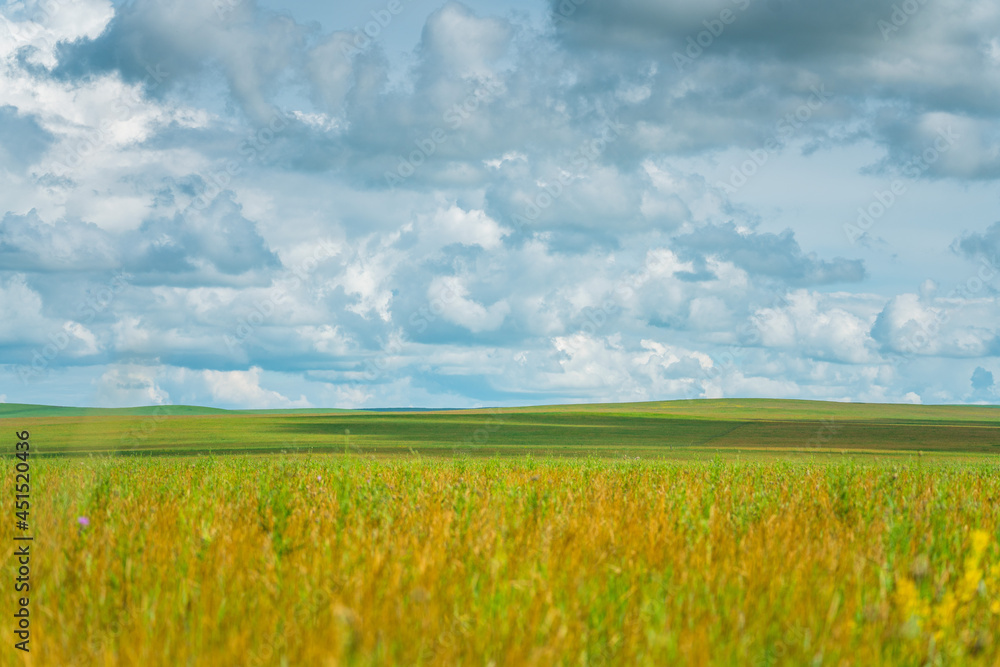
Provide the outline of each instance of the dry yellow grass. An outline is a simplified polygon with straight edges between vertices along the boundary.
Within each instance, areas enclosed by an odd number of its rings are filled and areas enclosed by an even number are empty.
[[[654,664],[829,665],[997,664],[1000,653],[1000,577],[997,512],[1000,478],[996,465],[805,465],[781,463],[506,462],[490,461],[423,462],[332,458],[287,460],[268,458],[33,461],[33,516],[37,550],[33,566],[31,665],[46,665]],[[6,646],[2,664],[22,664],[22,654]],[[11,480],[4,479],[4,498],[12,497]]]

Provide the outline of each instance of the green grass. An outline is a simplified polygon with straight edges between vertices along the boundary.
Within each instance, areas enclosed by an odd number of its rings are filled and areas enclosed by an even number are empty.
[[[1000,665],[1000,412],[996,407],[864,405],[797,401],[719,400],[427,412],[299,411],[226,411],[183,406],[124,410],[0,406],[13,454],[13,431],[31,431],[31,527],[37,539],[32,572],[33,661],[40,665],[505,664]],[[4,499],[15,497],[15,476],[0,479]],[[10,649],[0,653],[0,665],[26,664]],[[0,611],[13,619],[13,595]]]
[[[122,666],[419,665],[827,665],[1000,665],[1000,468],[995,461],[841,461],[828,465],[782,461],[661,461],[583,458],[430,459],[271,455],[127,458],[103,456],[32,460],[31,661],[9,647],[0,653],[0,665]],[[13,498],[15,478],[0,477],[0,495]],[[0,600],[0,612],[13,619],[15,595]]]
[[[898,456],[918,453],[981,456],[1000,453],[1000,408],[992,406],[917,406],[750,399],[735,399],[422,412],[379,412],[320,410],[272,411],[231,411],[185,406],[171,406],[110,410],[0,404],[0,425],[19,430],[30,429],[39,455],[84,455],[95,453],[166,455],[209,453],[314,452],[345,452],[376,455],[413,454],[428,456],[503,456],[530,453],[547,456],[639,456],[647,458],[686,458],[717,454],[755,456],[813,456],[873,453]]]

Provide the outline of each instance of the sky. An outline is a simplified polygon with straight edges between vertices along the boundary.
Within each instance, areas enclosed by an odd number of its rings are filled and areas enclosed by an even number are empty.
[[[992,0],[467,0],[360,0],[353,2],[218,0],[23,0],[0,8],[0,401],[85,406],[193,404],[230,408],[461,407],[733,397],[765,397],[868,402],[997,403],[1000,345],[1000,5]]]

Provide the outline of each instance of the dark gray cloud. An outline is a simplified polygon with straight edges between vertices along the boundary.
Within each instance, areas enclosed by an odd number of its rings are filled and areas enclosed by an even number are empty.
[[[1000,266],[1000,222],[996,222],[980,233],[969,233],[954,242],[953,247],[959,252],[969,258],[984,260],[995,269]]]
[[[255,271],[278,268],[280,261],[260,235],[254,223],[243,216],[240,206],[232,200],[230,192],[224,191],[202,209],[193,205],[169,217],[152,217],[144,221],[138,230],[122,240],[130,247],[125,262],[125,268],[130,271],[148,273],[163,281],[181,280],[187,283],[199,284],[200,280],[212,280],[219,273],[222,280]],[[195,274],[189,278],[183,274]]]
[[[23,217],[7,212],[0,221],[0,267],[7,271],[58,272],[113,270],[118,264],[118,250],[114,238],[94,224],[78,221],[63,221],[56,225],[46,224],[33,209]]]
[[[570,3],[578,5],[575,11],[557,23],[567,39],[580,49],[602,46],[613,49],[631,49],[671,54],[674,50],[682,52],[693,43],[702,49],[693,48],[690,53],[696,57],[705,52],[724,53],[740,50],[750,55],[796,57],[845,52],[872,51],[882,46],[883,40],[877,24],[880,19],[891,17],[895,0],[845,0],[836,4],[813,0],[783,0],[776,2],[757,0],[714,0],[707,2],[684,0],[666,3],[655,0],[589,0],[579,3],[549,0],[553,15],[562,17]]]
[[[190,285],[236,282],[244,285],[246,274],[280,268],[280,261],[260,235],[254,223],[242,216],[240,207],[232,201],[230,193],[222,193],[201,211],[193,206],[168,218],[152,216],[133,232],[111,233],[92,223],[64,220],[52,225],[44,222],[34,210],[23,216],[7,213],[0,221],[0,267],[5,271],[45,273],[125,271],[136,274],[144,284],[174,284],[180,282]]]
[[[587,63],[582,78],[596,83],[609,74],[654,61],[658,69],[646,100],[628,111],[628,118],[649,124],[642,144],[671,152],[704,151],[735,144],[752,147],[774,133],[773,124],[807,101],[810,87],[823,85],[832,97],[794,135],[817,146],[872,140],[885,150],[885,159],[871,166],[881,170],[906,171],[908,177],[995,178],[1000,172],[996,148],[1000,143],[994,119],[1000,111],[1000,90],[998,74],[1000,11],[992,2],[946,3],[894,1],[828,3],[799,0],[769,3],[756,0],[718,0],[711,3],[587,0],[557,23],[561,42]],[[915,168],[911,163],[934,143],[935,133],[951,126],[960,139],[943,158]],[[558,17],[564,2],[549,0],[551,11]]]
[[[859,282],[865,279],[866,273],[863,261],[838,258],[829,261],[820,259],[813,253],[805,254],[796,240],[793,230],[786,230],[780,234],[762,233],[740,233],[733,222],[703,227],[691,233],[677,237],[676,242],[680,248],[718,257],[731,262],[753,275],[777,279],[790,285],[801,286]]]
[[[286,405],[303,390],[316,405],[632,399],[736,395],[946,401],[966,398],[970,375],[998,345],[994,285],[946,299],[908,293],[927,282],[955,283],[957,268],[931,266],[928,230],[943,224],[916,182],[954,195],[947,213],[957,219],[983,219],[981,188],[999,177],[1000,9],[993,2],[923,3],[910,15],[892,17],[900,0],[868,2],[768,1],[538,0],[535,10],[557,18],[553,31],[499,6],[442,1],[430,11],[402,13],[384,31],[407,27],[414,40],[403,55],[376,39],[358,49],[358,33],[277,14],[251,1],[224,6],[192,0],[137,0],[118,6],[109,23],[94,5],[91,28],[58,26],[56,53],[0,42],[0,160],[13,182],[0,199],[0,302],[30,327],[0,331],[1,363],[21,363],[62,330],[74,343],[49,364],[80,386],[107,388],[108,397]],[[877,229],[898,262],[889,270],[876,249],[845,245],[839,232],[856,207],[888,187],[889,174],[909,188],[886,216],[908,215],[914,231],[901,241],[888,221]],[[955,241],[960,256],[993,261],[1000,248],[1000,223]],[[765,149],[767,162],[747,185],[726,184],[730,171]],[[52,166],[95,132],[101,137],[72,170]],[[83,314],[118,274],[127,284],[91,319]]]
[[[240,1],[220,12],[218,3],[183,0],[166,3],[155,0],[137,0],[118,7],[114,17],[100,36],[61,44],[58,50],[59,64],[52,73],[57,77],[75,79],[103,72],[118,71],[128,83],[145,82],[146,93],[157,98],[176,88],[191,90],[204,73],[219,72],[224,76],[229,92],[255,122],[268,118],[271,106],[268,101],[276,92],[279,81],[286,76],[296,78],[303,68],[306,43],[314,29],[299,25],[288,17],[261,11],[253,0]]]

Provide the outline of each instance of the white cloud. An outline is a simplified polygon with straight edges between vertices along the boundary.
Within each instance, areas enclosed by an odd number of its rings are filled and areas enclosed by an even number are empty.
[[[493,65],[504,53],[512,36],[511,28],[505,21],[494,18],[481,18],[474,15],[464,6],[457,2],[449,2],[429,18],[425,30],[423,47],[435,63],[447,68],[459,77],[482,76],[490,73]]]
[[[931,356],[980,357],[989,355],[991,346],[1000,334],[1000,323],[995,320],[996,301],[994,297],[967,299],[932,297],[925,300],[914,294],[901,294],[891,299],[879,315],[871,333],[890,351],[909,356]]]
[[[0,58],[9,56],[17,49],[30,46],[36,49],[30,61],[50,67],[56,64],[55,47],[59,41],[72,41],[85,38],[94,39],[103,31],[114,15],[114,5],[107,0],[82,0],[71,2],[38,2],[27,0],[27,2],[10,3],[0,13]],[[20,9],[30,20],[11,20],[11,13]]]
[[[292,400],[275,391],[269,390],[260,386],[262,368],[253,367],[247,371],[203,371],[202,376],[214,401],[223,405],[257,409],[280,408],[297,408],[312,407],[309,401],[303,395],[297,400]]]
[[[22,342],[43,339],[45,334],[58,331],[58,323],[43,315],[43,305],[41,295],[29,286],[24,274],[16,274],[6,279],[0,278],[0,310],[4,315],[0,320],[0,342]]]
[[[29,0],[0,9],[0,176],[7,185],[0,197],[0,367],[15,368],[57,338],[62,353],[47,361],[52,377],[5,391],[11,400],[86,393],[92,383],[105,404],[178,400],[231,406],[468,404],[757,395],[928,402],[967,400],[972,370],[997,354],[1000,337],[997,280],[977,272],[978,288],[943,297],[946,287],[971,276],[968,260],[984,260],[996,247],[994,182],[1000,174],[997,39],[1000,11],[994,1],[930,6],[887,41],[873,27],[895,0],[877,0],[846,14],[821,3],[778,13],[756,4],[682,77],[671,59],[673,45],[704,29],[703,4],[589,0],[553,29],[525,22],[506,0],[478,14],[453,1],[422,14],[414,4],[363,52],[344,53],[357,37],[350,25],[317,24],[253,3],[235,3],[229,12],[196,0],[87,1],[42,5]],[[962,138],[918,178],[873,228],[869,245],[844,243],[842,225],[949,124]],[[719,182],[771,138],[782,140],[743,188]],[[819,84],[833,95],[788,137],[779,124],[806,104]],[[99,309],[84,309],[122,268],[134,276]],[[389,187],[384,176],[412,160],[413,174]],[[266,125],[276,105],[290,120],[279,133]],[[459,124],[448,119],[456,104],[466,104]],[[374,380],[364,370],[375,360],[381,364]],[[404,54],[403,34],[417,46]]]
[[[434,216],[429,226],[429,232],[442,246],[451,243],[460,243],[466,245],[477,245],[486,250],[495,250],[500,247],[503,238],[509,234],[508,230],[504,229],[495,221],[490,218],[481,210],[464,211],[457,206],[453,205],[445,210],[439,210]]]
[[[835,297],[800,290],[790,294],[785,305],[757,310],[752,319],[765,346],[772,347],[798,349],[817,358],[860,364],[876,360],[872,350],[874,342],[869,334],[876,312],[872,312],[866,317],[861,317],[839,306]]]
[[[343,334],[339,327],[328,325],[320,326],[304,326],[296,328],[296,332],[309,343],[310,347],[320,353],[337,356],[347,355],[351,349],[351,339]]]
[[[511,310],[506,300],[500,300],[487,307],[476,301],[468,298],[470,290],[456,277],[438,277],[433,280],[428,290],[428,298],[433,308],[437,306],[445,319],[461,326],[474,333],[494,330],[499,328]]]
[[[126,407],[170,404],[170,396],[158,386],[156,379],[156,368],[131,365],[116,365],[108,368],[96,381],[96,399],[99,406],[108,407]]]

